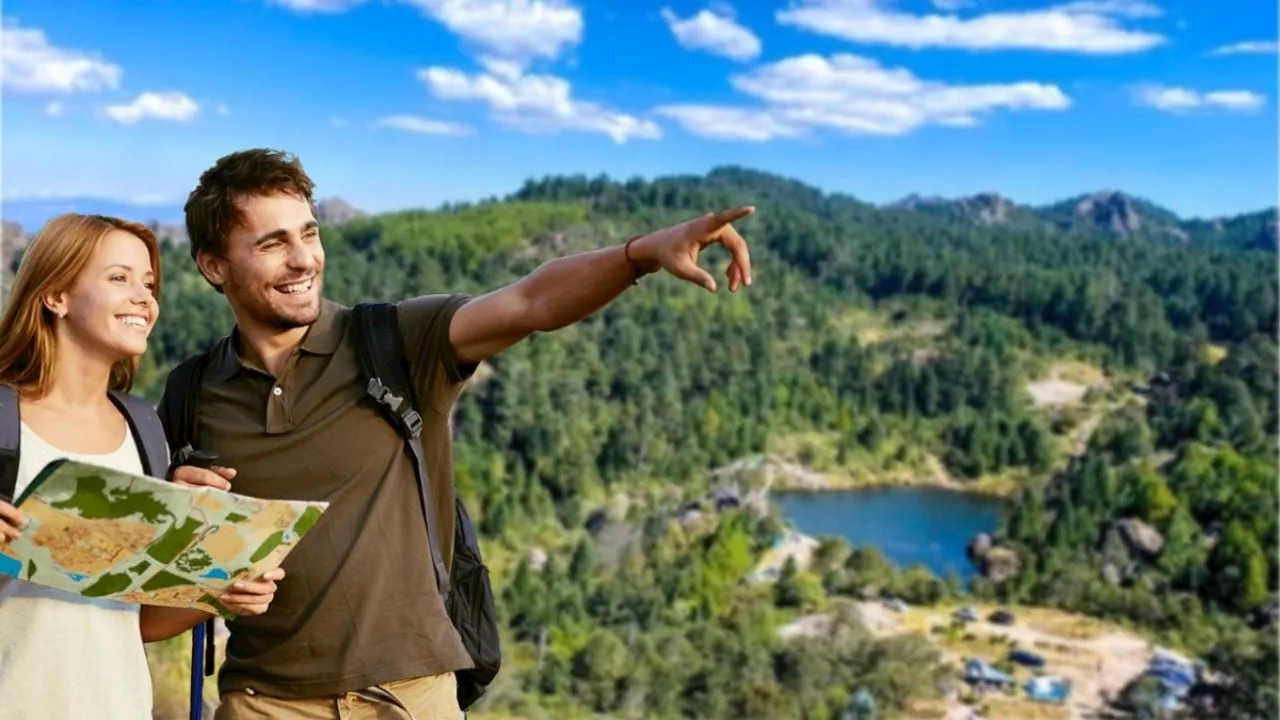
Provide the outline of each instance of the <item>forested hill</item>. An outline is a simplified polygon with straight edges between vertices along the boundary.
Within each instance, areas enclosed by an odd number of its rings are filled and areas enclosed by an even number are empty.
[[[1246,249],[1247,241],[1169,242],[1011,215],[1008,223],[969,214],[878,207],[767,174],[729,167],[703,176],[634,181],[561,177],[531,181],[505,199],[436,210],[349,216],[343,225],[324,225],[327,295],[343,303],[447,291],[480,292],[510,282],[552,257],[605,244],[709,210],[750,202],[759,211],[739,225],[753,247],[754,285],[743,293],[714,295],[670,277],[650,276],[608,308],[573,328],[529,339],[488,363],[459,402],[455,418],[457,481],[483,533],[501,593],[511,659],[490,702],[536,717],[601,713],[627,717],[827,717],[861,686],[889,709],[938,693],[939,658],[923,640],[875,640],[855,629],[793,644],[773,631],[794,616],[882,590],[922,603],[953,596],[960,587],[924,572],[890,573],[875,553],[826,544],[810,568],[787,572],[775,588],[743,584],[756,559],[778,538],[778,520],[729,509],[708,523],[689,523],[677,510],[699,500],[715,481],[712,471],[761,452],[846,478],[943,476],[1018,498],[1015,520],[992,540],[1013,563],[974,588],[986,596],[1056,605],[1137,623],[1199,652],[1218,647],[1224,666],[1256,667],[1253,627],[1276,590],[1276,339],[1278,292],[1274,253]],[[231,328],[225,302],[196,273],[184,246],[167,246],[162,316],[141,374],[141,392],[155,397],[165,370]],[[1067,362],[1105,378],[1074,407],[1040,406],[1028,393],[1028,381],[1058,375]],[[1155,532],[1172,554],[1137,552],[1114,532],[1119,524]],[[721,273],[726,256],[716,249],[705,261]]]
[[[776,203],[832,221],[873,220],[873,216],[925,215],[935,219],[964,226],[1008,227],[1035,232],[1057,231],[1073,235],[1092,234],[1110,238],[1275,251],[1277,247],[1277,216],[1275,208],[1214,219],[1183,219],[1174,212],[1147,199],[1116,191],[1099,191],[1043,206],[1027,206],[993,192],[958,198],[924,197],[914,194],[880,208],[842,194],[826,194],[800,182],[749,169],[729,166],[718,168],[703,176],[678,176],[647,183],[636,181],[615,184],[606,178],[556,177],[527,182],[514,198],[560,200],[589,198],[605,207],[613,207],[620,194],[632,195],[643,187],[648,204],[671,205],[663,196],[673,193],[688,197],[692,191],[707,197],[734,197],[746,192],[763,202]],[[621,206],[631,210],[638,196]]]

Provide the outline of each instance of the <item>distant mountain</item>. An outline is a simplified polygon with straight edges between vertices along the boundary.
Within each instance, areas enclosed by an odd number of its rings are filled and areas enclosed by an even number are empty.
[[[1105,190],[1099,192],[1070,199],[1039,209],[1038,214],[1063,229],[1106,232],[1121,238],[1128,238],[1143,235],[1156,239],[1187,240],[1187,235],[1181,228],[1181,221],[1176,214],[1147,200],[1116,191]]]
[[[1253,249],[1276,251],[1280,237],[1278,237],[1277,216],[1276,211],[1261,211],[1235,216],[1230,218],[1210,220],[1195,220],[1184,222],[1182,226],[1193,241],[1205,244],[1234,244]]]
[[[1035,220],[1034,213],[1028,208],[1019,205],[997,193],[987,192],[971,196],[952,199],[937,197],[924,197],[916,194],[912,194],[890,205],[889,207],[926,213],[940,217],[972,221],[982,225],[999,225],[1031,222]]]
[[[1045,206],[1021,205],[993,192],[958,198],[926,197],[913,194],[885,206],[886,209],[914,212],[938,217],[972,222],[982,225],[1003,225],[1050,228],[1068,232],[1103,233],[1121,239],[1139,239],[1151,241],[1225,246],[1275,251],[1277,247],[1277,226],[1275,209],[1215,219],[1182,219],[1176,213],[1151,201],[1115,190],[1106,190],[1082,195]]]
[[[331,197],[319,200],[316,204],[317,219],[323,224],[341,225],[354,219],[368,214],[340,197]]]
[[[913,194],[879,207],[840,193],[829,194],[798,181],[752,169],[728,166],[714,169],[699,181],[730,189],[738,187],[758,201],[785,198],[787,206],[837,221],[852,221],[879,212],[913,212],[948,221],[975,223],[984,226],[1007,226],[1105,234],[1124,239],[1226,246],[1277,251],[1277,215],[1274,209],[1212,219],[1183,219],[1172,211],[1146,199],[1109,189],[1041,206],[1023,205],[992,191],[953,199]],[[145,222],[162,238],[177,244],[186,243],[182,206],[177,204],[144,204],[100,198],[78,197],[3,201],[0,205],[0,220],[21,227],[10,243],[19,247],[50,218],[67,211],[113,215]],[[339,225],[369,214],[338,196],[317,201],[317,214],[321,223]],[[519,190],[511,198],[521,199]]]
[[[17,223],[27,232],[33,234],[50,219],[58,215],[69,212],[115,216],[145,223],[158,223],[182,225],[184,221],[182,204],[149,204],[93,197],[6,200],[0,203],[0,218],[7,222]]]
[[[146,204],[92,197],[11,200],[0,203],[0,217],[4,224],[6,241],[10,249],[24,246],[28,239],[53,217],[68,212],[108,215],[141,222],[149,226],[161,241],[168,241],[174,244],[185,244],[187,240],[183,207],[175,204]],[[317,201],[317,214],[320,221],[327,224],[341,224],[368,214],[338,196]]]

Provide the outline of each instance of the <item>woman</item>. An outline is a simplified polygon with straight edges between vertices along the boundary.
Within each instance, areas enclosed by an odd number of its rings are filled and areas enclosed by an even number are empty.
[[[0,382],[16,389],[21,420],[20,455],[17,466],[16,498],[46,463],[64,456],[139,475],[144,466],[127,420],[108,395],[109,389],[128,391],[157,318],[160,277],[158,249],[153,233],[142,225],[113,218],[68,214],[52,219],[30,243],[0,323]],[[81,718],[143,720],[151,718],[152,690],[143,643],[175,636],[211,616],[196,610],[135,605],[84,597],[8,577],[0,577],[0,718]],[[256,614],[264,612],[284,571],[276,569],[220,601],[235,613]],[[0,544],[18,537],[26,520],[12,504],[0,502]]]

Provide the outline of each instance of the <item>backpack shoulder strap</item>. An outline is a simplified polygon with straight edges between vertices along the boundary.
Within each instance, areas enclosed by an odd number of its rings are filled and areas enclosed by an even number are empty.
[[[176,467],[189,463],[197,452],[193,446],[196,441],[199,396],[207,358],[221,346],[215,343],[213,351],[195,354],[183,361],[170,372],[158,410],[159,418],[173,452],[169,457],[165,477],[168,478]],[[203,699],[204,677],[213,675],[215,666],[214,621],[210,619],[192,628],[191,655],[191,669],[189,681],[189,720],[202,720],[204,708]]]
[[[0,501],[12,503],[15,495],[19,456],[21,431],[17,390],[10,385],[0,384]]]
[[[140,397],[120,391],[112,390],[108,392],[115,405],[121,410],[128,422],[140,451],[144,465],[144,472],[153,477],[164,478],[169,462],[169,452],[164,429],[156,410],[149,402]]]
[[[440,593],[446,599],[450,591],[450,580],[440,549],[441,545],[438,535],[438,511],[433,501],[421,437],[422,419],[417,410],[404,352],[396,305],[389,303],[360,303],[353,308],[352,317],[355,327],[354,337],[361,371],[366,380],[366,392],[379,406],[388,420],[405,439],[414,458],[421,502],[426,520],[431,556]]]
[[[198,405],[204,368],[210,353],[206,352],[190,356],[171,371],[166,381],[165,390],[158,411],[169,445],[173,450],[168,463],[170,469],[183,464],[195,450],[197,431]]]

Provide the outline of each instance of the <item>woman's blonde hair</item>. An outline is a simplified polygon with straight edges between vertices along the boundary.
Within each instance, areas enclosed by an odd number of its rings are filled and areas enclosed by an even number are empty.
[[[69,213],[50,219],[32,240],[26,250],[0,321],[0,382],[19,388],[28,388],[39,398],[49,391],[57,361],[56,352],[55,317],[45,304],[46,297],[70,290],[106,236],[116,230],[127,232],[139,238],[148,249],[154,281],[152,294],[158,300],[160,296],[160,275],[159,250],[154,233],[144,225],[112,217]],[[110,388],[123,391],[131,389],[138,366],[138,357],[117,362],[111,369]]]

